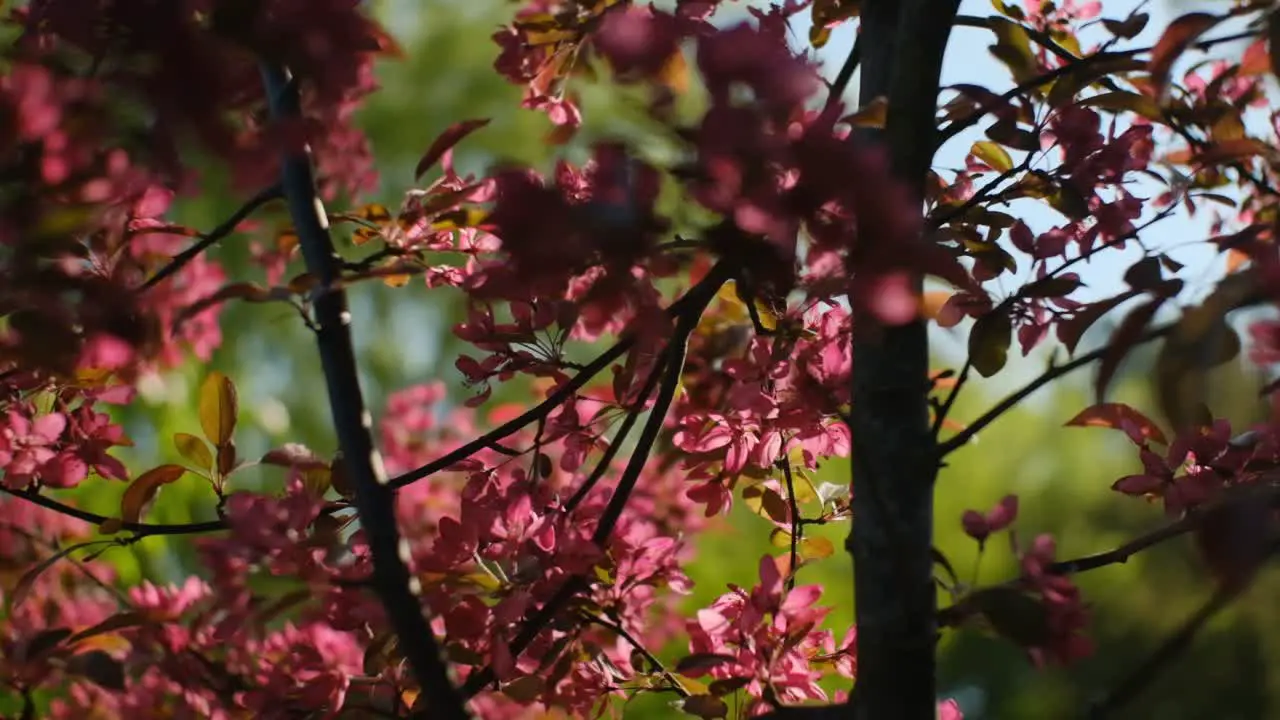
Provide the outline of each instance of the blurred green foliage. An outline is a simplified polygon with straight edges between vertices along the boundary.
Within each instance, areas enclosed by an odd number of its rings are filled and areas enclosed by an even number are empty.
[[[1017,532],[1028,541],[1042,531],[1056,535],[1061,558],[1107,550],[1162,522],[1160,509],[1109,491],[1114,479],[1137,469],[1136,453],[1121,434],[1101,429],[1064,429],[1061,424],[1092,401],[1081,377],[1039,395],[982,434],[979,442],[958,452],[938,482],[937,543],[966,582],[976,562],[976,545],[962,534],[958,518],[965,509],[987,510],[1010,491],[1023,497]],[[542,141],[550,125],[540,114],[517,109],[521,92],[491,71],[496,51],[488,37],[512,7],[501,0],[477,0],[465,3],[386,0],[374,4],[407,50],[408,60],[379,67],[383,89],[359,115],[374,142],[384,184],[375,200],[394,207],[412,183],[412,168],[434,137],[451,123],[471,117],[492,117],[493,123],[460,146],[456,159],[463,173],[506,159],[546,168],[561,151]],[[1072,717],[1147,656],[1212,591],[1184,540],[1079,578],[1094,608],[1096,656],[1069,670],[1033,670],[1016,649],[976,631],[947,632],[942,639],[941,694],[959,699],[969,719]],[[323,454],[335,450],[313,339],[288,307],[231,304],[225,311],[225,343],[210,365],[236,379],[243,402],[238,441],[242,457],[254,458],[281,441],[301,442]],[[1280,678],[1267,659],[1280,656],[1280,625],[1272,606],[1280,580],[1274,573],[1265,576],[1241,602],[1220,617],[1140,700],[1136,718],[1258,718],[1279,716]],[[418,284],[394,290],[372,283],[352,293],[367,398],[376,414],[389,391],[416,383],[444,379],[463,398],[451,360],[461,348],[448,329],[462,310],[451,291],[428,293]],[[141,401],[121,414],[137,444],[125,458],[134,472],[179,459],[170,439],[175,432],[198,432],[195,394],[208,368],[193,363],[150,384]],[[752,585],[760,556],[771,551],[768,522],[752,516],[739,502],[728,520],[702,538],[690,574],[697,584],[688,606],[691,610],[712,601],[730,583]],[[144,574],[173,579],[194,566],[191,541],[154,538],[106,555],[127,583]],[[585,140],[610,134],[648,138],[650,151],[662,151],[627,96],[598,87],[584,92]],[[824,585],[824,604],[833,607],[828,623],[839,638],[853,619],[852,570],[840,552],[801,572],[801,582]],[[148,519],[168,523],[211,517],[213,499],[205,483],[192,476],[168,487]],[[205,163],[203,196],[181,203],[179,218],[196,227],[210,227],[239,205],[214,164]],[[1225,370],[1214,410],[1244,423],[1258,415],[1250,394],[1257,382],[1238,365]],[[960,422],[972,419],[1016,381],[1017,366],[993,383],[973,385],[952,414]],[[1002,535],[991,540],[978,579],[999,582],[1014,573],[1014,560]],[[262,278],[248,262],[248,237],[232,237],[214,251],[234,277]],[[1153,407],[1138,356],[1125,373],[1117,394],[1141,408]],[[90,482],[76,500],[99,512],[111,513],[123,489]],[[671,718],[667,696],[650,696],[628,706],[627,718]],[[846,482],[848,463],[831,463],[818,481]],[[525,387],[502,387],[493,402],[528,401]],[[841,545],[847,525],[813,529]],[[279,481],[278,474],[245,475],[245,486]],[[665,660],[679,659],[681,647],[661,651]],[[581,159],[581,142],[562,151]],[[265,227],[279,226],[280,216],[267,216]]]

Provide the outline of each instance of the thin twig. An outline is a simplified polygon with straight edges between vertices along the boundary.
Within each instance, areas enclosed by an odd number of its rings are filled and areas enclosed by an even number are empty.
[[[1126,563],[1133,555],[1194,530],[1202,520],[1201,514],[1191,514],[1111,550],[1064,561],[1055,562],[1046,567],[1046,572],[1059,575],[1071,575],[1112,565]]]
[[[946,399],[937,409],[932,431],[935,438],[939,435],[946,419],[953,407],[963,387],[966,383],[972,370],[972,359],[967,357],[958,375],[956,382],[952,387]]]
[[[790,591],[795,588],[799,554],[798,549],[803,537],[803,525],[801,521],[800,512],[796,498],[793,477],[789,458],[785,457],[776,463],[783,470],[785,482],[788,493],[789,510],[791,515],[790,564],[785,588]]]
[[[675,675],[670,672],[658,658],[628,632],[621,624],[595,614],[584,612],[583,617],[590,622],[594,623],[612,631],[625,640],[650,663],[671,686],[674,691],[682,697],[688,697],[692,694],[684,686]]]
[[[120,529],[135,533],[139,537],[159,535],[183,535],[209,533],[228,529],[227,523],[223,520],[181,524],[155,524],[121,521],[86,511],[63,503],[31,490],[16,490],[0,485],[1,492],[67,516],[92,524],[99,525],[110,520],[118,522]]]
[[[241,222],[260,207],[283,196],[281,185],[276,184],[260,192],[244,204],[224,222],[206,234],[201,235],[198,241],[175,256],[164,266],[140,286],[139,291],[148,290],[174,274],[201,253],[236,230]]]
[[[635,342],[635,336],[629,333],[588,364],[570,380],[557,388],[543,401],[519,416],[505,423],[476,439],[423,466],[393,478],[390,482],[391,487],[397,489],[444,470],[524,428],[545,416],[562,404],[574,393],[589,383],[593,378],[628,351]],[[667,309],[668,315],[677,316],[686,311],[690,302],[689,294],[673,302]]]
[[[1007,396],[978,418],[956,434],[938,445],[938,459],[940,460],[966,444],[986,427],[1041,388],[1057,379],[1103,358],[1112,350],[1109,344],[1080,356],[1062,365],[1054,365],[1021,388]],[[1133,345],[1144,344],[1168,335],[1177,324],[1170,323],[1150,330],[1137,339]]]
[[[620,427],[601,457],[592,473],[564,506],[564,512],[569,513],[573,512],[611,467],[613,461],[639,417],[649,398],[655,390],[667,364],[667,358],[665,354],[656,361],[647,378],[633,407],[629,410]]]

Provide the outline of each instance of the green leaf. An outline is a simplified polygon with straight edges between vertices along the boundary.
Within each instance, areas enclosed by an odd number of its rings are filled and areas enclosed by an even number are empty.
[[[1003,18],[992,17],[987,21],[997,38],[997,43],[990,47],[990,52],[1009,69],[1016,83],[1023,83],[1035,79],[1039,74],[1037,61],[1031,47],[1030,38],[1025,28],[1021,25]]]
[[[174,445],[181,456],[201,470],[210,470],[213,465],[213,456],[206,441],[196,436],[186,433],[178,432],[173,437]]]
[[[976,591],[967,599],[990,623],[997,633],[1022,647],[1043,647],[1049,642],[1051,631],[1047,610],[1043,603],[1016,589],[1009,587],[993,587]]]
[[[1012,341],[1012,322],[1008,313],[996,310],[988,313],[977,319],[970,333],[968,341],[969,358],[974,369],[984,377],[991,377],[1002,369],[1007,361],[1009,347]]]

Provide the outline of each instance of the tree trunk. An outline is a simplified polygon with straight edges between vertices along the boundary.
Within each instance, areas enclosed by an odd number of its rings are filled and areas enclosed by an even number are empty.
[[[862,720],[932,720],[936,713],[936,593],[932,575],[933,488],[937,470],[936,449],[927,402],[930,389],[927,332],[923,320],[896,327],[883,326],[868,314],[855,310],[853,401],[851,423],[854,474],[853,525],[847,544],[855,565],[858,672],[852,717]],[[890,100],[885,131],[874,134],[887,145],[894,175],[920,198],[935,146],[937,90],[941,61],[958,3],[954,0],[866,0],[862,9],[860,103],[884,95]],[[877,242],[875,237],[862,237],[859,242]]]

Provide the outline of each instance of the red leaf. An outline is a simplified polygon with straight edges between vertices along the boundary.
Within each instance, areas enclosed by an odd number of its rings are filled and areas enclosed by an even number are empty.
[[[1137,410],[1123,403],[1100,403],[1087,408],[1066,423],[1065,426],[1088,427],[1104,427],[1125,430],[1124,423],[1128,423],[1138,430],[1142,438],[1154,440],[1162,444],[1167,444],[1167,439],[1156,423]]]
[[[415,180],[420,178],[439,161],[444,154],[472,132],[489,124],[490,120],[486,119],[474,119],[455,123],[438,136],[416,165],[414,176]]]
[[[1190,13],[1171,22],[1153,49],[1149,66],[1153,88],[1157,98],[1163,100],[1166,95],[1170,71],[1177,60],[1199,36],[1220,22],[1219,17],[1206,13]]]
[[[1057,328],[1058,339],[1066,346],[1068,352],[1074,353],[1076,348],[1084,333],[1098,320],[1120,304],[1138,295],[1139,291],[1131,290],[1117,296],[1081,308],[1068,320],[1058,323]]]

